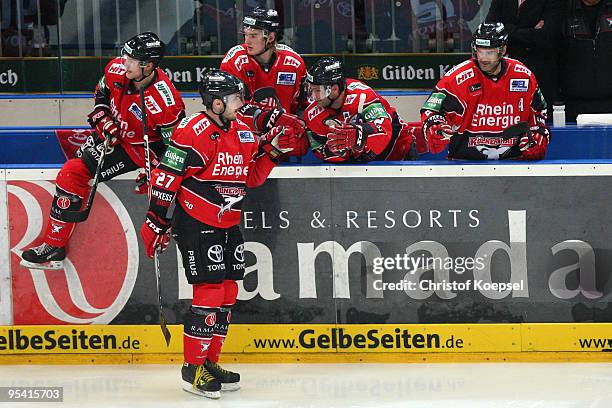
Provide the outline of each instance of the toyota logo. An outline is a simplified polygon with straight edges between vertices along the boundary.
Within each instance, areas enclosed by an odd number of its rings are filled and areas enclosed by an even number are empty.
[[[240,262],[244,262],[244,244],[240,244],[235,248],[234,255],[235,259]]]
[[[219,263],[223,262],[223,248],[221,245],[217,244],[212,246],[208,249],[208,257],[211,261],[215,263]]]

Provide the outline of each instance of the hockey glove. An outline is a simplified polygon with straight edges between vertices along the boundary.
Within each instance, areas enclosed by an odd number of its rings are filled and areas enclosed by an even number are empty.
[[[303,136],[306,130],[304,122],[295,115],[285,113],[281,110],[277,109],[263,109],[256,118],[256,125],[257,129],[262,132],[267,132],[276,126],[285,126],[293,128],[295,135],[299,138]]]
[[[98,107],[88,115],[88,122],[92,128],[94,128],[100,137],[100,138],[104,140],[108,137],[110,137],[110,145],[115,145],[120,135],[119,128],[113,119],[110,111],[108,108]]]
[[[150,211],[147,214],[145,221],[142,226],[140,232],[145,248],[146,255],[152,259],[158,246],[163,253],[170,241],[170,237],[168,231],[170,227],[169,220],[162,219]]]
[[[274,127],[268,132],[262,136],[260,143],[261,147],[272,159],[276,159],[282,155],[290,152],[299,146],[299,140],[295,135],[292,127],[277,126]]]
[[[424,123],[423,130],[428,146],[429,150],[432,154],[436,154],[442,152],[450,141],[453,134],[452,127],[448,124],[443,116],[439,114],[434,114],[427,118]]]
[[[542,128],[538,127],[538,131],[531,132],[531,141],[528,135],[522,136],[519,141],[519,148],[522,152],[522,160],[542,160],[545,156],[549,139],[549,132],[547,128]]]
[[[349,150],[358,155],[364,152],[367,139],[367,135],[361,125],[347,124],[340,124],[342,125],[331,127],[332,132],[327,134],[327,141],[326,145],[331,152],[338,154]]]
[[[134,193],[142,195],[143,194],[147,194],[148,192],[148,181],[146,173],[143,172],[138,174],[135,180]]]

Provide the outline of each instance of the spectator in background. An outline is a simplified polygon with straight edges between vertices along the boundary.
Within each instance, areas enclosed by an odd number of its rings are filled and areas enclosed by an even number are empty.
[[[509,36],[507,53],[509,57],[521,61],[534,73],[543,94],[549,106],[559,99],[559,73],[557,67],[557,57],[558,41],[560,36],[561,6],[561,0],[492,0],[486,22],[502,22]]]
[[[568,0],[567,11],[564,19],[562,53],[562,88],[566,101],[566,117],[568,121],[575,121],[578,114],[583,113],[612,113],[612,0]]]
[[[19,4],[17,0],[2,0],[0,6],[0,24],[2,32],[2,46],[0,50],[0,56],[8,57],[31,56],[47,56],[50,36],[49,27],[57,24],[60,17],[63,13],[67,0],[21,0]],[[17,5],[20,4],[21,8],[18,13]],[[21,42],[21,51],[18,43]]]
[[[2,38],[2,51],[1,56],[18,57],[31,55],[33,37],[35,20],[37,13],[37,2],[34,0],[23,0],[20,3],[15,0],[2,0],[0,11],[0,18]]]
[[[294,2],[293,9],[295,21],[295,47],[302,53],[327,53],[353,51],[353,13],[354,15],[356,41],[354,45],[358,52],[364,52],[366,39],[368,34],[365,28],[366,11],[364,1],[360,0],[351,1],[341,0],[333,2],[299,1]]]
[[[53,26],[57,25],[60,18],[64,12],[65,6],[68,0],[39,0],[40,4],[40,27],[38,27],[38,37],[35,36],[33,43],[33,48],[43,48],[44,56],[48,55],[50,39],[50,35],[49,26]],[[36,25],[38,22],[38,18],[36,18]]]

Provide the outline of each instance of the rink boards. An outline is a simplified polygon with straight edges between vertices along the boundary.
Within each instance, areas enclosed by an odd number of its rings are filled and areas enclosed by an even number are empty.
[[[610,360],[612,347],[611,269],[610,215],[612,163],[602,162],[543,162],[536,164],[488,164],[427,163],[378,166],[290,166],[276,169],[266,185],[251,192],[244,205],[243,226],[247,267],[224,353],[237,361],[320,361],[331,357],[337,361],[449,361],[502,359],[515,360]],[[182,339],[180,322],[192,299],[179,256],[173,246],[162,257],[164,307],[174,338],[167,349],[158,326],[153,264],[146,258],[137,236],[143,217],[146,198],[132,194],[134,174],[124,175],[99,188],[90,219],[76,230],[69,252],[69,261],[64,271],[39,271],[20,268],[17,254],[39,240],[54,188],[52,181],[58,169],[0,169],[0,319],[0,362],[55,360],[59,362],[155,362],[180,360]]]
[[[248,362],[351,362],[368,361],[372,362],[467,361],[612,361],[612,324],[600,323],[562,324],[549,324],[357,325],[253,325],[233,324],[224,346],[223,361]],[[76,326],[5,326],[0,328],[0,364],[31,363],[153,363],[182,361],[182,325],[171,325],[172,340],[167,347],[159,326],[145,325],[80,325]]]

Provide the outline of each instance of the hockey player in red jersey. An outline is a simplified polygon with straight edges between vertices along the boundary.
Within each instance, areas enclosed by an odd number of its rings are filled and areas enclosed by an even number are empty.
[[[382,97],[364,83],[350,78],[345,78],[341,62],[333,57],[326,57],[318,60],[308,72],[306,83],[307,94],[311,102],[304,113],[311,148],[317,157],[330,162],[365,162],[375,160],[416,160],[417,156],[412,129],[407,123],[400,119],[395,109]]]
[[[533,73],[519,61],[505,57],[507,37],[502,23],[482,23],[475,32],[472,43],[473,58],[454,67],[441,79],[421,110],[423,130],[431,153],[440,153],[448,145],[448,158],[476,160],[497,159],[539,160],[544,158],[551,135],[546,123],[546,104]]]
[[[266,132],[275,126],[291,126],[299,139],[305,131],[303,123],[295,114],[306,105],[301,91],[304,78],[306,74],[306,66],[301,56],[286,45],[277,43],[280,30],[280,21],[276,10],[257,8],[243,18],[243,27],[245,42],[230,49],[223,58],[220,68],[242,80],[251,98],[241,111],[241,119],[258,132]],[[296,149],[289,154],[299,156],[307,151]]]
[[[241,218],[241,208],[247,187],[256,187],[264,182],[280,156],[295,147],[295,137],[290,127],[274,127],[259,140],[249,127],[237,118],[238,111],[244,106],[243,83],[232,75],[222,71],[213,70],[206,74],[199,88],[205,109],[182,120],[173,135],[168,148],[160,164],[152,173],[152,188],[149,209],[141,233],[148,256],[153,256],[156,247],[165,248],[169,240],[168,233],[171,224],[173,237],[178,243],[186,273],[187,280],[193,287],[193,303],[184,320],[184,364],[182,370],[183,387],[186,391],[212,398],[219,398],[221,389],[234,390],[239,388],[240,375],[221,368],[218,364],[220,352],[230,324],[231,308],[235,303],[238,291],[237,280],[242,280],[244,272],[244,244],[239,225]],[[168,208],[175,199],[176,204],[172,220],[168,219]]]
[[[100,174],[99,181],[104,182],[124,173],[144,167],[144,143],[139,90],[143,87],[146,109],[152,158],[161,157],[166,147],[165,143],[176,125],[184,116],[184,104],[180,95],[166,75],[158,66],[164,54],[164,44],[155,33],[146,32],[129,39],[123,47],[122,56],[109,61],[95,91],[95,105],[87,120],[95,131],[77,152],[77,157],[66,161],[56,178],[56,193],[54,197],[42,244],[23,252],[21,264],[29,268],[48,269],[61,269],[66,255],[66,246],[76,224],[68,219],[65,211],[79,211],[90,188],[88,184],[95,174],[105,138],[110,138],[109,145]]]

